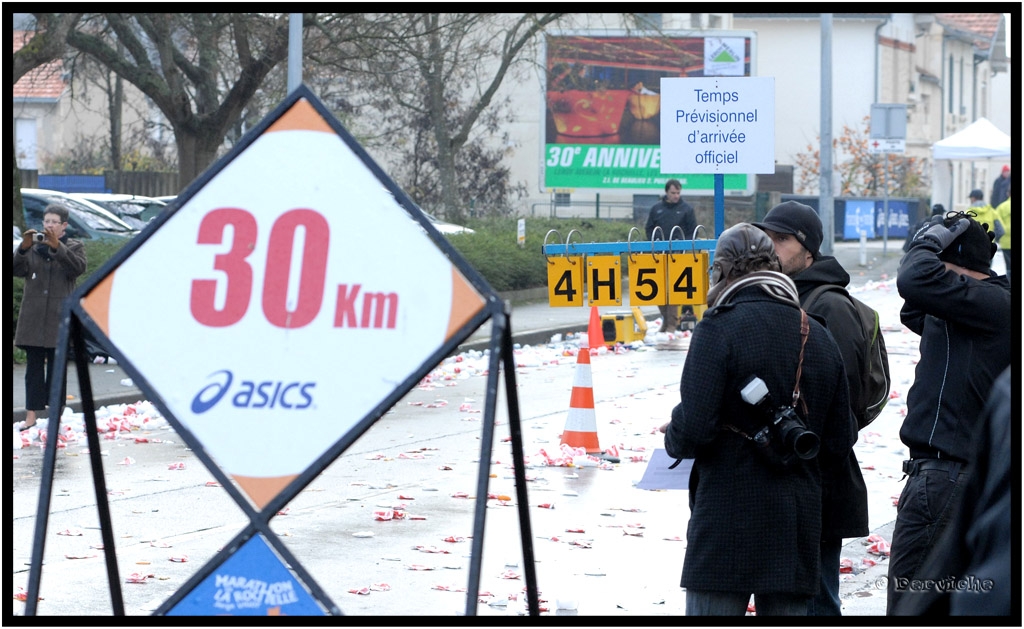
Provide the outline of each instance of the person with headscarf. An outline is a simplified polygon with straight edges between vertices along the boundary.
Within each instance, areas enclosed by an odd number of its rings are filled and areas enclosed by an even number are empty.
[[[672,409],[670,421],[664,426],[666,451],[673,458],[694,458],[689,487],[690,518],[680,586],[686,588],[686,615],[745,615],[752,594],[757,616],[806,615],[810,599],[818,592],[820,577],[819,545],[822,516],[822,468],[846,461],[857,438],[856,420],[850,411],[846,376],[838,346],[824,327],[801,310],[794,282],[783,274],[770,236],[752,224],[739,223],[720,234],[715,251],[708,309],[693,331],[680,382],[680,402]]]

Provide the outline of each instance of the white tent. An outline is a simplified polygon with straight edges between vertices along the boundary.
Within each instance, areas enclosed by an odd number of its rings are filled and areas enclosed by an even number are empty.
[[[967,202],[967,190],[960,190],[961,178],[954,177],[953,162],[958,161],[974,162],[979,161],[986,163],[986,167],[980,171],[980,182],[973,177],[979,177],[979,173],[972,172],[971,184],[975,187],[983,190],[987,198],[993,179],[988,167],[994,159],[1008,161],[1011,155],[1010,137],[985,118],[980,118],[966,128],[933,144],[932,151],[933,160],[932,203],[943,202],[947,209],[953,209],[960,205],[965,206]],[[940,168],[940,160],[945,160],[945,166]]]
[[[944,159],[955,160],[980,160],[992,158],[1005,158],[1010,156],[1011,152],[1010,136],[999,130],[995,125],[985,118],[979,118],[969,126],[953,135],[934,143],[932,151],[934,160]]]

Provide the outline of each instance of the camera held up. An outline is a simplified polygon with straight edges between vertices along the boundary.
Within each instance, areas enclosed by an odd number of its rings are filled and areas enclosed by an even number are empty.
[[[741,390],[741,396],[744,401],[760,410],[766,419],[766,424],[750,438],[772,462],[787,468],[796,462],[795,458],[806,460],[814,458],[819,451],[820,439],[814,432],[808,430],[803,420],[792,406],[783,406],[775,407],[770,393],[764,380],[754,375]]]
[[[35,243],[40,243],[44,242],[46,237],[44,233],[40,232],[37,232],[33,234],[33,239]]]

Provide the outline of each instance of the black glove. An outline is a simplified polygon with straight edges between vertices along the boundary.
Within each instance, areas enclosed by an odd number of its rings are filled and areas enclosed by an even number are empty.
[[[941,250],[946,249],[954,240],[968,229],[970,222],[968,218],[961,218],[954,224],[948,228],[941,224],[933,225],[927,229],[918,233],[917,240],[929,240],[938,244]]]

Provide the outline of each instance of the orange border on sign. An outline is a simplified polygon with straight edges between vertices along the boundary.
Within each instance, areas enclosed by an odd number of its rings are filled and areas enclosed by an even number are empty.
[[[452,265],[452,299],[448,327],[445,336],[445,340],[449,339],[460,329],[477,313],[485,306],[485,300],[469,283],[457,268]]]
[[[304,130],[319,131],[334,134],[335,132],[325,120],[306,99],[300,99],[285,113],[267,129],[265,133],[279,131]]]
[[[105,277],[84,297],[79,301],[83,308],[100,328],[106,337],[110,338],[109,327],[109,311],[112,288],[115,271]]]
[[[257,477],[233,475],[231,476],[260,509],[264,507],[299,475],[296,474],[277,477]]]

